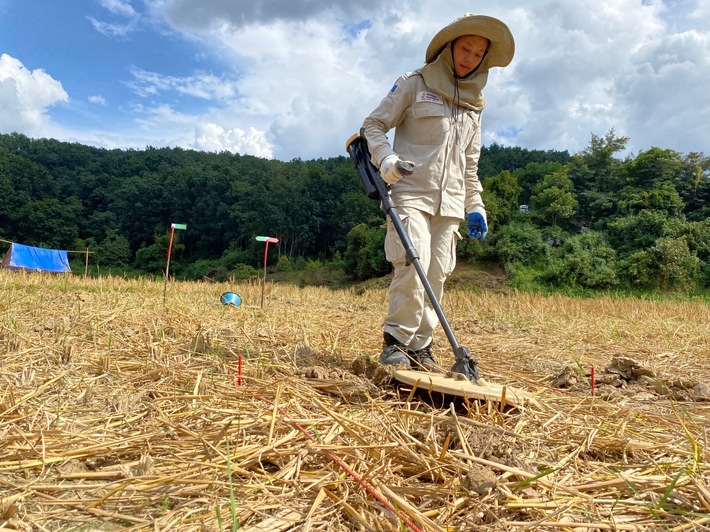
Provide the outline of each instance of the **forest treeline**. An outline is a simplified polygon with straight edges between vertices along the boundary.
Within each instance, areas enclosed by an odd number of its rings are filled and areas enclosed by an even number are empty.
[[[173,148],[147,148],[143,150],[105,149],[14,134],[0,135],[0,240],[57,249],[90,250],[92,270],[160,274],[164,272],[171,223],[187,224],[187,231],[176,231],[170,272],[180,279],[219,279],[255,277],[263,260],[264,246],[255,236],[273,236],[280,240],[268,257],[272,267],[284,271],[328,263],[343,269],[353,281],[386,275],[390,269],[383,252],[384,216],[377,203],[364,195],[352,161],[344,156],[314,160],[277,161],[226,152],[210,153]],[[479,167],[490,228],[486,241],[464,238],[457,245],[461,260],[496,262],[506,269],[512,282],[595,289],[630,287],[671,290],[710,288],[710,160],[701,153],[683,154],[660,147],[622,157],[628,140],[610,131],[603,137],[592,135],[588,148],[577,154],[491,145],[483,148]],[[76,253],[74,261],[81,270],[83,257]]]

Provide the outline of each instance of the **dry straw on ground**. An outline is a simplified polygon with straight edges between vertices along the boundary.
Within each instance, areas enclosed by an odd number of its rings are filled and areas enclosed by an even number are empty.
[[[458,290],[450,292],[443,305],[460,342],[478,354],[487,379],[538,392],[538,405],[502,412],[492,404],[450,403],[395,387],[370,359],[379,351],[386,290],[344,291],[268,284],[262,309],[259,285],[170,284],[164,305],[161,282],[100,280],[0,272],[0,530],[152,530],[332,531],[425,530],[705,530],[710,523],[710,467],[708,463],[710,311],[704,303],[589,300]],[[229,288],[239,292],[244,302],[240,307],[219,305],[219,294]],[[444,335],[436,339],[437,354],[445,367],[453,362]],[[595,394],[592,398],[589,374],[595,369]]]

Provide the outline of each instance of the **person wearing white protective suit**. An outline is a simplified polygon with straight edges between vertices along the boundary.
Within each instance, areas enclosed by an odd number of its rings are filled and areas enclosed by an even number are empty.
[[[391,188],[391,197],[416,250],[435,296],[441,301],[447,276],[453,271],[456,261],[456,245],[461,237],[458,231],[460,220],[466,219],[469,236],[484,239],[488,229],[485,209],[480,195],[482,187],[477,174],[481,145],[481,114],[485,106],[483,92],[491,67],[506,67],[514,56],[514,39],[508,27],[501,21],[489,16],[466,14],[440,30],[427,47],[424,67],[399,77],[390,91],[363,123],[363,133],[368,145],[372,161]],[[406,264],[406,253],[392,221],[388,219],[385,246],[386,257],[395,267],[389,291],[388,313],[384,321],[383,343],[380,361],[384,365],[397,364],[427,368],[436,365],[431,350],[433,334],[439,320],[414,267]],[[414,163],[414,173],[403,177],[398,162]],[[386,135],[395,128],[394,140],[391,145]]]

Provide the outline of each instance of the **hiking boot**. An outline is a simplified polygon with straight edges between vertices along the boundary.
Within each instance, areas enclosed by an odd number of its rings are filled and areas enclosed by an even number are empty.
[[[438,368],[438,365],[435,360],[432,354],[431,349],[431,343],[429,345],[419,350],[414,351],[410,352],[410,356],[414,362],[414,367],[422,367],[427,370],[433,370]]]
[[[406,347],[389,333],[384,333],[383,349],[380,355],[380,363],[383,365],[399,365],[410,366],[410,360],[408,356]]]

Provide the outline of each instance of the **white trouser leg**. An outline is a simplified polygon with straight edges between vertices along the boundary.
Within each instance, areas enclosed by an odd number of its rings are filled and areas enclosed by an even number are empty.
[[[406,265],[406,253],[392,222],[388,219],[385,247],[387,258],[394,264],[394,273],[389,292],[389,304],[384,330],[414,351],[420,349],[430,344],[434,329],[438,323],[438,318],[425,292],[424,287],[413,264]],[[405,228],[420,259],[420,262],[435,295],[440,301],[443,296],[444,282],[455,266],[455,244],[460,238],[457,219],[430,215],[416,209],[406,208],[398,208],[398,212]]]

